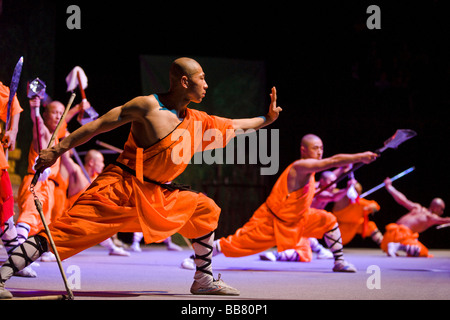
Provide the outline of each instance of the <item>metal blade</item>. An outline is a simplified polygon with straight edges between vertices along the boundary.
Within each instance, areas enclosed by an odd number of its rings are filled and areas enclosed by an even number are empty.
[[[409,129],[398,129],[395,133],[394,135],[384,142],[384,147],[381,148],[377,150],[377,153],[380,153],[384,151],[389,148],[396,149],[399,145],[408,140],[416,136],[418,134],[414,131]]]
[[[10,91],[9,98],[7,106],[7,115],[6,122],[5,131],[9,130],[9,127],[11,115],[11,108],[12,102],[16,93],[18,86],[22,69],[23,63],[23,57],[20,57],[20,58],[15,67],[12,78],[10,86]]]

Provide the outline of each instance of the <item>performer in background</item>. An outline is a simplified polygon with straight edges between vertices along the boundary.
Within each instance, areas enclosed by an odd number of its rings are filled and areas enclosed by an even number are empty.
[[[390,178],[386,178],[384,182],[386,189],[398,204],[406,208],[410,212],[398,219],[396,223],[391,223],[386,226],[386,230],[381,245],[382,250],[388,254],[388,256],[393,257],[397,256],[398,251],[404,251],[408,256],[417,257],[430,257],[428,248],[418,241],[419,234],[433,226],[443,224],[450,222],[450,217],[442,217],[445,207],[444,201],[440,198],[434,198],[431,202],[428,208],[424,207],[418,203],[413,202],[393,186]]]
[[[5,150],[15,151],[17,134],[19,127],[20,114],[23,110],[20,105],[16,95],[12,101],[10,113],[11,117],[10,127],[6,128],[2,126],[0,134],[2,137],[0,145],[0,237],[7,252],[8,253],[18,245],[17,231],[14,222],[14,200],[13,191],[8,171],[9,165],[6,157]],[[7,113],[7,109],[10,92],[9,88],[0,82],[0,119],[3,124],[6,124]]]
[[[281,108],[276,106],[276,89],[272,87],[271,100],[268,112],[264,117],[240,119],[228,119],[210,115],[194,109],[187,108],[190,102],[201,103],[208,87],[203,70],[198,62],[189,58],[179,58],[172,63],[169,74],[171,87],[167,93],[139,97],[111,110],[101,117],[79,128],[54,147],[41,151],[36,166],[38,170],[50,167],[64,152],[84,143],[98,134],[112,130],[131,122],[131,130],[123,152],[114,164],[108,165],[91,185],[62,216],[59,220],[50,225],[50,230],[61,259],[65,259],[110,237],[119,231],[128,232],[143,231],[146,243],[161,241],[176,233],[192,239],[197,268],[190,291],[194,294],[209,294],[238,295],[239,291],[228,285],[219,278],[214,280],[211,263],[214,235],[221,209],[209,198],[188,188],[170,182],[183,172],[195,152],[213,148],[224,147],[238,129],[258,129],[270,124],[278,118]],[[43,230],[37,235],[30,238],[11,254],[0,270],[0,297],[7,298],[13,296],[5,287],[5,283],[17,269],[22,269],[48,249],[48,238]],[[203,141],[202,137],[206,130],[214,130],[216,140],[213,145],[208,141]]]
[[[322,238],[333,254],[335,261],[333,271],[338,272],[356,272],[356,268],[344,259],[342,242],[338,224],[334,215],[326,211],[313,208],[311,206],[316,191],[315,184],[315,173],[335,167],[340,167],[359,162],[369,163],[375,160],[378,155],[372,152],[368,152],[352,154],[340,154],[327,158],[322,159],[323,153],[323,142],[317,135],[307,134],[301,139],[301,158],[288,166],[278,179],[265,203],[260,206],[249,221],[232,235],[215,241],[214,247],[218,253],[222,253],[228,257],[240,257],[258,253],[276,246],[279,252],[290,250],[295,254],[295,250],[304,238]],[[299,260],[293,256],[290,260]]]
[[[263,260],[272,261],[287,261],[310,262],[312,259],[312,252],[315,252],[318,259],[332,259],[333,255],[330,250],[324,247],[316,238],[311,237],[309,238],[302,238],[297,245],[295,249],[290,249],[283,251],[270,251],[262,253],[259,257]],[[338,201],[345,196],[348,190],[353,184],[352,180],[350,180],[346,188],[340,190],[336,188],[336,184],[332,184],[332,182],[337,180],[337,176],[352,168],[350,166],[339,168],[333,171],[323,171],[318,182],[316,182],[316,191],[329,186],[322,192],[313,198],[311,205],[311,208],[322,210],[324,210],[327,205],[333,202]]]
[[[358,198],[362,191],[362,187],[360,183],[355,180],[354,188],[355,194],[351,193],[347,194],[333,205],[332,212],[336,217],[341,231],[343,245],[347,244],[358,234],[363,238],[370,237],[380,247],[383,236],[374,221],[369,221],[369,215],[376,213],[380,210],[380,206],[376,201],[363,198]]]

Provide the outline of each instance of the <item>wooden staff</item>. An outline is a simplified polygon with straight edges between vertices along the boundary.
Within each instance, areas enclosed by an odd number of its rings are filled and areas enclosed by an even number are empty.
[[[36,171],[30,186],[30,191],[33,193],[35,205],[38,211],[53,251],[55,255],[58,265],[61,274],[63,279],[66,290],[68,295],[67,299],[71,300],[75,299],[73,293],[69,286],[57,249],[52,237],[47,223],[44,216],[42,208],[42,204],[36,195],[34,188],[38,180],[40,175],[44,171],[41,169]],[[47,148],[50,148],[54,142],[57,136],[57,134],[72,104],[75,97],[75,93],[72,93],[68,103],[64,112],[54,132],[53,133]],[[66,297],[62,295],[61,299],[65,299]]]

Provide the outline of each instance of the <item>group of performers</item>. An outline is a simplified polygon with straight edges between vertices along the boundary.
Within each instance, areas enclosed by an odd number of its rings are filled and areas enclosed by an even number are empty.
[[[368,215],[380,209],[376,202],[352,196],[350,190],[358,189],[358,183],[352,178],[343,191],[331,186],[315,197],[317,189],[357,163],[367,164],[376,160],[379,154],[369,151],[352,154],[339,154],[323,159],[323,141],[315,134],[307,134],[302,138],[300,147],[301,157],[289,165],[280,175],[267,199],[255,212],[249,221],[232,235],[215,240],[214,236],[221,210],[215,202],[202,193],[172,182],[187,168],[188,161],[174,161],[173,156],[180,150],[190,150],[190,155],[213,148],[223,148],[235,136],[228,133],[262,128],[275,122],[282,110],[277,104],[277,93],[275,87],[271,89],[269,109],[265,115],[251,118],[229,119],[188,108],[189,102],[200,103],[205,96],[208,87],[203,69],[197,61],[189,58],[178,58],[172,64],[169,71],[170,87],[167,92],[137,97],[121,106],[113,108],[102,116],[86,124],[69,134],[65,126],[59,131],[55,145],[46,148],[64,112],[64,105],[56,101],[46,105],[41,117],[39,97],[31,99],[30,104],[33,123],[33,140],[28,157],[28,171],[21,184],[18,195],[19,217],[16,224],[13,219],[13,196],[4,149],[0,147],[1,184],[0,189],[1,235],[8,257],[0,269],[0,298],[13,298],[4,285],[14,275],[35,276],[29,266],[40,257],[53,260],[49,236],[44,229],[29,188],[36,171],[43,171],[33,191],[43,204],[43,212],[50,229],[50,234],[62,260],[100,243],[114,251],[113,237],[119,232],[131,232],[135,233],[136,251],[142,236],[146,243],[165,242],[170,244],[170,238],[175,232],[191,240],[194,255],[190,261],[195,271],[191,293],[209,295],[240,295],[239,291],[213,275],[211,260],[214,255],[221,253],[228,257],[239,257],[260,253],[263,260],[311,261],[313,252],[334,259],[333,272],[356,272],[356,267],[344,258],[343,246],[357,234],[370,237],[390,256],[395,256],[401,249],[411,256],[428,256],[428,249],[417,240],[418,234],[431,226],[450,222],[450,218],[441,218],[445,205],[442,199],[435,198],[428,209],[412,202],[392,186],[391,180],[385,179],[386,189],[400,205],[405,206],[410,212],[396,222],[388,225],[384,236],[372,221],[368,221]],[[70,157],[70,151],[97,135],[131,123],[131,129],[123,150],[115,162],[104,167],[102,153],[92,151],[86,156],[84,166],[76,163]],[[12,120],[3,137],[4,148],[12,150],[15,144],[21,108],[16,97],[11,108]],[[5,118],[9,89],[1,84],[0,117]],[[217,130],[215,144],[192,138],[209,130]],[[83,100],[66,118],[65,123],[79,111],[89,107],[89,103]],[[333,212],[323,210],[328,203],[334,203]],[[321,179],[316,184],[315,175],[322,171]],[[323,248],[317,239],[323,239],[328,249]],[[277,252],[266,252],[273,247],[277,247]]]

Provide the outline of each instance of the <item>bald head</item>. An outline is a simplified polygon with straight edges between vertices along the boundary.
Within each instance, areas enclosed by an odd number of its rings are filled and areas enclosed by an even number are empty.
[[[312,134],[308,134],[304,136],[303,137],[301,141],[301,146],[302,146],[306,147],[313,143],[317,140],[322,140],[316,135]]]
[[[63,104],[61,102],[57,101],[53,101],[45,107],[42,116],[44,123],[49,129],[52,133],[55,130],[64,112],[65,108]]]
[[[440,198],[434,198],[431,202],[429,208],[431,212],[436,214],[440,216],[442,215],[445,209],[445,202]]]
[[[103,157],[102,153],[97,150],[93,149],[90,149],[86,154],[85,158],[85,162],[89,162],[91,159],[95,159],[99,158],[103,159]]]
[[[188,77],[189,79],[195,74],[203,71],[199,63],[193,59],[184,57],[174,60],[170,68],[169,74],[170,78],[171,85],[175,84],[184,76]]]
[[[91,177],[102,172],[105,165],[104,162],[104,158],[102,153],[97,150],[93,149],[92,149],[87,152],[87,153],[84,160],[85,166],[90,176]]]
[[[323,154],[323,145],[322,141],[317,135],[311,134],[307,134],[302,138],[301,143],[301,157],[305,159],[306,158],[308,158],[321,159]]]
[[[322,186],[327,186],[330,184],[334,181],[335,181],[337,177],[336,176],[332,171],[324,171],[321,173],[320,184]]]

